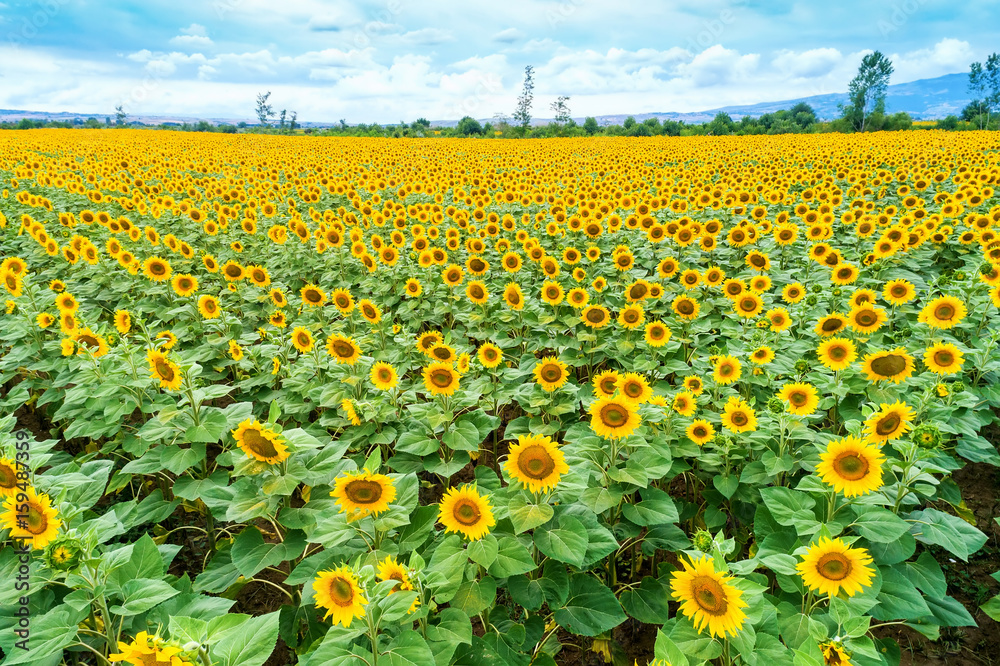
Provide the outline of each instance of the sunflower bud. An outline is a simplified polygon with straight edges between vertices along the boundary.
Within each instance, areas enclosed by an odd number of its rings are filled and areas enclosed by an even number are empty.
[[[823,293],[824,289],[823,285],[822,285],[818,283],[812,285],[811,290],[813,293],[818,295],[822,293]]]
[[[711,534],[707,531],[703,530],[699,530],[693,537],[692,541],[694,548],[704,553],[709,553],[712,551],[714,544],[714,540]]]
[[[911,436],[913,442],[922,448],[929,449],[936,449],[941,445],[943,438],[940,429],[934,423],[922,423],[913,429]]]
[[[978,269],[980,274],[986,276],[990,275],[994,269],[994,265],[988,262],[983,262]]]
[[[810,370],[810,366],[809,362],[804,359],[799,359],[795,364],[795,368],[796,372],[800,374],[804,374]]]
[[[818,297],[814,294],[810,294],[806,299],[806,303],[810,306],[815,306],[818,302]]]
[[[840,288],[836,288],[832,290],[832,295],[836,297],[840,297],[842,295],[842,291]]]
[[[966,389],[964,382],[956,381],[951,386],[951,391],[955,394],[963,393]]]
[[[51,568],[64,571],[75,569],[80,563],[83,557],[83,544],[75,537],[64,535],[49,543],[44,552],[43,556],[46,563]]]
[[[784,406],[783,401],[776,397],[771,397],[767,403],[767,409],[773,414],[781,414],[784,410]]]

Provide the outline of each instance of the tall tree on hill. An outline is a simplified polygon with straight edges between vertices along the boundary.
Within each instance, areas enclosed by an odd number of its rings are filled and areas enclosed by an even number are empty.
[[[988,127],[992,111],[1000,106],[1000,54],[994,53],[987,58],[985,64],[977,62],[972,63],[970,67],[968,90],[973,99],[963,113],[963,117],[967,116],[976,120],[979,129],[984,129]]]
[[[894,70],[891,61],[878,50],[863,58],[857,74],[850,83],[848,88],[849,104],[842,107],[844,118],[848,120],[856,131],[863,132],[874,114],[885,114],[885,99],[890,77]]]
[[[260,93],[257,95],[256,106],[256,114],[261,125],[265,127],[269,127],[269,120],[274,114],[273,107],[267,102],[272,93],[269,91],[266,93]]]
[[[530,126],[531,120],[531,108],[533,101],[533,91],[534,87],[533,74],[533,66],[527,65],[525,68],[525,76],[523,84],[522,92],[518,99],[516,110],[512,116],[517,123],[521,130],[522,135],[526,134]]]

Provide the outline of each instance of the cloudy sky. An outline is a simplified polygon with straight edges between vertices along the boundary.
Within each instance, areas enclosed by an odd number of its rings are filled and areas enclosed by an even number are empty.
[[[0,108],[107,115],[120,102],[130,114],[251,119],[256,93],[270,90],[275,109],[296,110],[301,121],[389,122],[425,117],[434,120],[513,112],[526,64],[536,67],[535,116],[551,116],[548,106],[559,95],[569,95],[573,116],[694,110],[844,91],[864,53],[878,48],[896,64],[893,84],[968,70],[968,65],[1000,47],[1000,11],[995,0],[841,0],[834,2],[779,0],[493,0],[389,0],[342,2],[335,0],[0,0]]]

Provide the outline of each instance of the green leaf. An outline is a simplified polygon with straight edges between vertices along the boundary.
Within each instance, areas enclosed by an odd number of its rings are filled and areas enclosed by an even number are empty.
[[[640,526],[649,526],[676,523],[680,517],[673,501],[667,493],[661,490],[653,488],[648,488],[639,492],[643,500],[635,504],[627,503],[623,506],[623,513],[628,520]]]
[[[728,499],[732,497],[740,485],[740,481],[739,477],[735,475],[727,476],[715,475],[713,478],[713,485],[722,495]]]
[[[779,486],[777,487],[762,488],[760,492],[765,504],[775,521],[781,525],[794,526],[800,535],[806,535],[811,534],[820,529],[821,525],[816,519],[814,510],[815,500],[807,493]]]
[[[523,575],[511,576],[507,581],[507,589],[515,603],[530,611],[538,611],[544,602],[544,596],[541,579],[531,579]]]
[[[654,657],[657,662],[661,662],[675,666],[688,666],[688,661],[686,655],[662,629],[658,629],[654,647]]]
[[[497,589],[496,580],[488,576],[480,580],[467,581],[460,586],[451,601],[451,605],[469,616],[477,615],[493,603],[496,599]]]
[[[211,657],[219,662],[219,666],[262,666],[274,650],[278,636],[279,622],[279,611],[253,617],[237,626],[226,631],[219,636],[218,640],[210,649]]]
[[[505,536],[498,539],[498,550],[495,562],[489,568],[489,573],[497,578],[506,578],[510,576],[527,573],[534,570],[536,566],[531,554],[528,550],[516,537]]]
[[[551,607],[562,606],[568,597],[570,588],[569,583],[569,575],[566,566],[552,560],[548,560],[543,564],[542,577],[538,579],[544,595],[547,601]]]
[[[897,540],[910,529],[910,525],[891,511],[877,507],[868,507],[856,506],[857,517],[852,525],[858,533],[870,541],[884,543],[892,542]]]
[[[124,616],[137,615],[178,594],[180,592],[163,580],[157,579],[140,578],[128,581],[122,588],[123,604],[111,606],[109,610],[113,613]]]
[[[586,636],[594,636],[610,630],[624,622],[627,618],[620,604],[612,592],[592,575],[581,573],[570,576],[569,596],[564,607],[557,610],[554,617],[557,623],[571,633]]]
[[[383,658],[387,658],[389,666],[428,666],[434,662],[434,655],[421,635],[417,632],[411,629],[403,632],[395,639],[386,652],[380,654],[379,663],[383,663]]]
[[[86,611],[76,611],[63,607],[57,607],[38,617],[32,617],[30,626],[29,649],[23,650],[13,647],[13,642],[18,639],[10,629],[5,629],[4,644],[7,654],[4,665],[25,664],[36,666],[61,663],[60,659],[64,648],[76,640],[79,622],[86,616]]]
[[[438,614],[439,624],[427,626],[427,635],[428,645],[433,653],[435,661],[438,666],[446,666],[451,662],[451,658],[460,644],[471,645],[473,636],[471,623],[469,617],[456,608],[446,608]]]
[[[907,570],[907,575],[927,596],[945,597],[947,593],[947,583],[943,572],[939,564],[931,554],[925,551],[919,556],[915,562],[907,562],[905,566]]]
[[[202,619],[186,616],[171,616],[168,625],[170,638],[183,645],[189,642],[194,642],[203,643],[207,637],[207,632],[208,622]]]
[[[498,545],[496,537],[492,534],[488,534],[480,539],[470,542],[467,548],[468,557],[474,562],[485,568],[489,568],[496,560],[498,552]]]
[[[979,550],[987,542],[987,536],[981,531],[959,518],[935,509],[930,508],[910,513],[906,519],[912,523],[911,532],[918,541],[943,547],[964,561],[968,561],[969,555]]]
[[[465,564],[469,560],[461,539],[458,535],[453,534],[446,537],[435,549],[432,555],[426,571],[431,574],[436,574],[441,580],[440,584],[431,585],[435,591],[435,599],[440,603],[446,603],[451,600],[463,580]]]
[[[931,614],[930,610],[920,593],[908,578],[893,568],[886,567],[881,569],[882,577],[882,587],[877,597],[879,604],[872,608],[870,612],[873,617],[880,621],[887,621],[901,619],[917,619]]]
[[[516,535],[546,523],[552,518],[554,511],[552,506],[548,504],[537,504],[528,502],[522,494],[515,494],[508,503],[508,513],[515,530]]]
[[[996,595],[980,606],[981,609],[990,617],[995,621],[1000,622],[1000,595]]]
[[[621,594],[621,604],[627,614],[643,623],[661,625],[669,620],[669,612],[668,601],[671,596],[669,586],[650,576],[645,576],[638,587],[631,588]]]
[[[481,440],[479,432],[474,423],[469,420],[461,417],[442,438],[443,443],[453,450],[478,451]]]
[[[587,531],[583,524],[575,518],[565,516],[559,519],[560,528],[554,529],[539,529],[534,532],[534,542],[536,546],[543,554],[554,559],[581,567],[589,541]]]

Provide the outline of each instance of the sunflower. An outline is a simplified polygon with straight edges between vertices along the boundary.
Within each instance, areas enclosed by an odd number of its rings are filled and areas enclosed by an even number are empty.
[[[905,279],[896,279],[887,282],[883,289],[882,296],[885,301],[895,306],[903,305],[913,300],[916,296],[916,291],[914,285]]]
[[[433,362],[423,369],[423,377],[426,390],[431,394],[449,396],[453,394],[459,387],[459,376],[456,370],[452,367],[451,363]]]
[[[692,621],[699,633],[706,627],[712,637],[719,636],[736,635],[745,621],[746,616],[742,609],[749,605],[742,599],[742,592],[730,583],[733,578],[715,571],[712,558],[702,557],[697,560],[688,561],[681,559],[683,570],[675,571],[672,576],[671,585],[673,598],[681,603],[680,611]]]
[[[92,354],[95,358],[99,358],[107,354],[109,350],[109,346],[105,338],[95,333],[89,327],[82,330],[74,331],[71,336],[78,346],[81,351],[87,351]]]
[[[398,562],[391,556],[387,555],[384,561],[379,563],[377,575],[380,581],[397,581],[397,585],[388,594],[403,590],[414,590],[407,569]]]
[[[491,527],[495,525],[495,521],[488,497],[484,495],[480,495],[476,489],[469,485],[465,485],[460,488],[450,488],[445,492],[439,505],[438,521],[445,527],[445,532],[455,532],[459,533],[469,540],[477,540],[489,534]]]
[[[291,337],[293,346],[301,353],[306,353],[312,350],[314,346],[314,340],[310,331],[302,327],[295,327],[292,332]]]
[[[595,329],[604,327],[610,320],[610,313],[604,306],[598,305],[590,305],[583,310],[580,316],[584,324],[589,327]]]
[[[672,403],[672,409],[683,416],[692,416],[697,410],[697,401],[695,396],[689,392],[682,391],[676,394]]]
[[[473,303],[483,305],[488,300],[489,294],[484,282],[477,280],[468,282],[466,289],[466,297]]]
[[[506,305],[511,309],[517,311],[522,310],[524,306],[524,300],[522,291],[520,287],[517,283],[511,282],[506,285],[503,295],[503,299]]]
[[[854,666],[850,660],[850,654],[844,650],[842,644],[835,642],[826,642],[819,645],[822,654],[824,659],[824,666]]]
[[[355,306],[353,298],[348,290],[339,288],[332,291],[330,295],[330,300],[340,313],[346,315],[351,313]]]
[[[147,352],[147,359],[149,364],[152,377],[160,381],[160,387],[169,390],[179,390],[183,379],[179,366],[168,358],[166,354],[158,350],[152,349]]]
[[[362,421],[358,415],[353,402],[349,399],[344,398],[339,406],[346,413],[346,418],[350,421],[352,425],[357,426],[361,425]]]
[[[345,472],[335,480],[334,488],[330,495],[335,498],[337,504],[340,508],[341,513],[348,513],[351,520],[386,512],[396,497],[396,490],[393,480],[388,476],[371,472],[365,469],[355,473]]]
[[[638,302],[627,306],[621,310],[617,318],[618,324],[629,331],[639,327],[645,320],[645,315],[642,307]]]
[[[792,326],[792,320],[790,314],[785,308],[779,307],[770,309],[765,313],[765,317],[770,323],[770,330],[773,332],[783,332]]]
[[[851,284],[855,282],[859,275],[859,271],[857,267],[849,263],[840,263],[833,267],[831,273],[831,280],[834,284],[843,286]]]
[[[819,402],[816,388],[810,384],[806,383],[790,383],[783,386],[778,395],[780,399],[789,403],[787,410],[790,414],[801,416],[808,416],[814,413]]]
[[[635,404],[631,401],[626,399],[613,397],[603,397],[594,401],[589,408],[591,416],[591,428],[597,435],[611,439],[626,437],[632,433],[641,423],[641,418],[635,410]]]
[[[353,365],[359,358],[361,354],[361,350],[357,343],[352,339],[338,334],[328,337],[326,345],[326,350],[329,355],[335,359],[337,363],[342,364]]]
[[[24,490],[19,489],[17,493],[8,495],[3,504],[4,513],[0,515],[0,527],[10,530],[10,538],[15,539],[22,539],[36,549],[44,549],[47,544],[55,538],[62,523],[58,517],[58,512],[47,495],[37,493],[34,487],[29,486]],[[27,499],[18,499],[23,496]]]
[[[272,313],[269,317],[269,323],[277,328],[285,328],[287,324],[285,313],[279,310],[279,311]]]
[[[518,443],[510,447],[509,454],[504,466],[511,478],[522,483],[530,492],[537,493],[555,489],[561,475],[569,472],[569,467],[565,461],[564,455],[559,449],[557,444],[547,436],[531,434],[519,436]]]
[[[243,359],[244,355],[244,351],[241,345],[235,340],[229,340],[228,347],[228,353],[232,359],[238,361]]]
[[[50,326],[55,322],[55,318],[51,314],[46,312],[41,312],[36,317],[36,323],[40,329],[46,329]]]
[[[620,376],[616,370],[610,369],[601,372],[593,378],[594,394],[599,397],[610,397],[614,395],[617,390]]]
[[[853,292],[850,298],[850,303],[852,308],[858,308],[865,305],[873,305],[877,297],[876,292],[870,289],[864,288],[859,288]]]
[[[842,330],[848,325],[848,321],[846,317],[839,313],[833,313],[820,318],[817,323],[814,329],[815,333],[821,337],[827,337],[833,335]]]
[[[646,324],[644,338],[645,343],[651,347],[657,348],[662,347],[668,343],[671,337],[671,331],[666,325],[658,321],[654,321]]]
[[[424,354],[429,356],[431,349],[444,340],[440,332],[436,331],[426,331],[418,336],[416,343],[417,348]]]
[[[543,301],[552,306],[557,306],[563,301],[564,293],[562,286],[558,283],[554,281],[544,281],[541,292],[541,297]]]
[[[379,390],[390,390],[398,384],[398,375],[394,367],[390,363],[380,361],[373,364],[370,373],[370,380]]]
[[[824,341],[817,347],[817,354],[822,364],[829,369],[835,371],[843,370],[850,366],[857,358],[856,346],[850,339],[835,337]]]
[[[653,392],[647,380],[642,375],[633,372],[629,372],[617,378],[616,387],[623,398],[631,401],[636,405],[642,404],[648,402],[652,396]]]
[[[702,446],[713,439],[715,435],[715,429],[707,420],[701,419],[696,419],[688,427],[685,432],[688,438],[699,446]]]
[[[914,368],[914,359],[901,346],[894,349],[867,354],[864,358],[862,371],[870,382],[885,381],[890,381],[897,384],[909,377],[912,373]]]
[[[877,306],[869,304],[864,304],[851,310],[848,316],[848,322],[850,327],[857,332],[865,335],[873,333],[881,328],[887,319],[887,315],[885,311]]]
[[[220,314],[220,308],[218,298],[209,294],[204,294],[199,297],[197,304],[198,310],[203,319],[208,320],[218,318]]]
[[[275,307],[282,308],[287,305],[287,299],[285,295],[282,290],[278,289],[272,289],[269,293],[270,298]]]
[[[752,352],[749,357],[750,362],[756,365],[766,365],[775,359],[775,353],[772,348],[766,345],[763,345]]]
[[[577,288],[570,289],[566,296],[566,300],[573,308],[580,309],[584,308],[589,303],[589,294],[585,289],[577,287]]]
[[[116,329],[121,335],[125,335],[129,333],[131,329],[131,314],[126,310],[116,310],[114,317],[114,325]]]
[[[696,318],[700,310],[700,305],[697,300],[687,296],[677,296],[672,302],[671,307],[676,314],[683,319],[688,320],[692,320]]]
[[[363,618],[366,614],[365,607],[368,603],[359,584],[356,576],[350,567],[344,565],[336,569],[318,572],[317,577],[313,582],[313,588],[315,592],[315,603],[317,607],[327,609],[324,620],[331,618],[334,625],[339,624],[348,628],[355,618]]]
[[[415,278],[409,278],[405,284],[405,292],[408,297],[415,298],[420,296],[423,290],[420,281]]]
[[[885,459],[878,446],[853,436],[849,436],[839,440],[831,441],[824,452],[820,456],[821,461],[815,469],[821,480],[846,496],[851,497],[867,494],[879,489],[882,485],[882,465]]]
[[[806,295],[806,291],[803,285],[799,283],[793,283],[784,287],[782,291],[782,298],[786,303],[793,304],[800,302]]]
[[[499,347],[491,342],[486,342],[480,346],[477,352],[477,356],[481,364],[485,367],[489,369],[495,368],[503,362],[503,352]]]
[[[892,404],[882,403],[879,411],[873,413],[864,423],[864,433],[868,442],[885,443],[892,439],[898,439],[912,428],[910,424],[915,416],[914,410],[904,402],[898,401]]]
[[[311,283],[304,286],[300,291],[300,296],[303,304],[307,306],[320,307],[326,302],[326,293],[319,287]]]
[[[840,539],[830,539],[826,537],[820,537],[817,542],[809,547],[797,569],[806,587],[823,595],[836,596],[842,591],[851,597],[871,585],[875,572],[874,568],[870,566],[872,559],[866,550],[861,548],[853,548]]]
[[[923,358],[924,364],[933,372],[940,374],[952,374],[961,371],[964,360],[963,354],[955,345],[941,342],[934,345],[926,349]]]
[[[236,429],[230,432],[240,448],[246,453],[247,457],[271,464],[281,462],[289,457],[288,449],[284,444],[283,438],[276,432],[266,428],[256,419],[248,419],[241,422]]]
[[[567,365],[555,357],[543,357],[536,365],[534,369],[535,382],[545,391],[552,392],[566,384],[569,376],[567,372]]]
[[[168,261],[158,256],[154,256],[146,259],[143,264],[143,271],[146,278],[155,282],[162,282],[170,278],[172,271],[171,267]]]
[[[109,659],[115,662],[127,663],[135,666],[156,665],[162,664],[166,666],[193,666],[192,662],[176,655],[182,652],[181,648],[175,646],[163,645],[163,640],[155,636],[149,636],[147,632],[141,631],[136,636],[132,643],[118,641],[118,648],[122,652],[109,655]]]
[[[745,432],[751,432],[757,430],[757,422],[754,410],[745,402],[733,395],[726,403],[722,417],[722,425],[726,428],[736,433]]]
[[[956,325],[965,317],[967,312],[966,307],[962,301],[952,296],[941,296],[928,303],[921,311],[918,318],[918,322],[925,323],[932,328],[949,329]]]
[[[55,300],[55,304],[60,313],[66,312],[71,313],[76,313],[79,308],[79,304],[76,298],[69,292],[65,292],[58,295]]]
[[[741,364],[734,356],[722,356],[716,362],[714,367],[713,378],[716,383],[722,385],[729,385],[739,380],[741,376]]]
[[[376,324],[380,322],[382,318],[382,313],[378,306],[368,299],[363,299],[358,302],[357,307],[358,310],[367,321],[372,324]]]
[[[171,281],[171,285],[174,291],[178,296],[185,297],[189,296],[196,292],[198,288],[198,280],[194,276],[187,274],[176,274]]]

